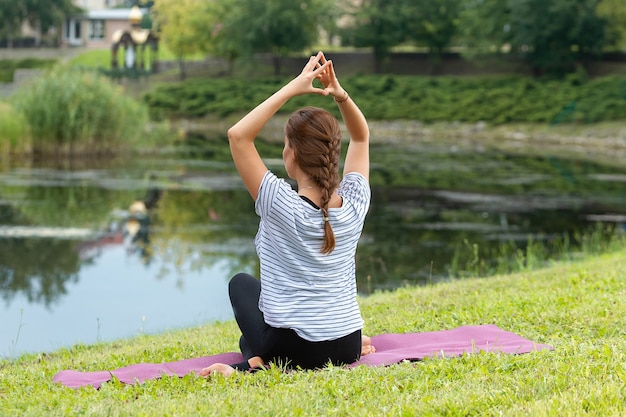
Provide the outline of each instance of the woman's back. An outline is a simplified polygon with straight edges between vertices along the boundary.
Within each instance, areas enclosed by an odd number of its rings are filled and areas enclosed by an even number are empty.
[[[323,220],[318,209],[296,194],[287,183],[268,172],[262,183],[256,205],[257,213],[262,217],[255,241],[260,260],[262,289],[260,301],[260,307],[268,324],[278,327],[290,327],[307,340],[326,340],[343,336],[363,325],[356,301],[355,260],[356,249],[370,201],[370,188],[364,177],[356,173],[348,174],[341,183],[338,193],[343,200],[342,207],[329,209],[329,220],[333,225],[336,241],[335,249],[326,255],[320,252],[323,239]]]

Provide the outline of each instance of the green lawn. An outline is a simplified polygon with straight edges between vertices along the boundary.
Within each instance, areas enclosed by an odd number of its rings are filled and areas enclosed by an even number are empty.
[[[521,355],[481,354],[400,364],[384,368],[328,369],[285,373],[277,369],[251,374],[237,374],[228,379],[218,376],[205,379],[190,375],[184,378],[168,377],[133,386],[107,382],[99,391],[92,388],[75,390],[52,383],[52,377],[61,369],[74,369],[87,371],[111,369],[139,362],[171,361],[237,349],[238,331],[233,321],[92,346],[78,346],[47,354],[27,355],[13,361],[0,361],[0,415],[105,415],[116,416],[139,415],[268,415],[277,416],[348,415],[352,416],[439,415],[461,416],[476,415],[573,415],[619,416],[626,413],[626,249],[616,253],[591,257],[575,262],[555,264],[545,269],[511,275],[466,280],[376,294],[361,300],[367,333],[430,331],[468,325],[491,323],[540,343],[552,344],[556,350]]]
[[[111,69],[111,49],[106,48],[104,49],[93,49],[80,53],[69,61],[70,65],[91,68],[96,68]],[[173,61],[178,59],[170,50],[163,46],[159,46],[158,58],[162,61]],[[186,61],[196,61],[205,59],[205,55],[199,54],[185,58]],[[122,51],[120,51],[117,59],[122,59]]]

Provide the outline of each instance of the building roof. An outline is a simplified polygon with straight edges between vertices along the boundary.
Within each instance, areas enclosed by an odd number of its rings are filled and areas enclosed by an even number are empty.
[[[88,19],[97,20],[128,20],[131,13],[131,8],[125,9],[109,9],[93,10],[87,11],[86,16]],[[140,9],[144,15],[149,11],[146,9]]]

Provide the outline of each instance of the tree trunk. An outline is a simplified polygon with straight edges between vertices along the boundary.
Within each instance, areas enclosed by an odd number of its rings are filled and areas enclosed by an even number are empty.
[[[181,57],[180,56],[178,60],[179,62],[179,72],[181,81],[186,79],[186,75],[185,62],[183,58]]]
[[[274,70],[274,75],[276,76],[280,76],[281,70],[281,60],[279,55],[273,54],[272,57],[273,64]]]
[[[6,24],[7,31],[6,29],[7,37],[7,47],[8,49],[12,49],[13,47],[13,30],[11,22],[7,21]]]
[[[34,29],[35,33],[34,46],[38,48],[42,46],[41,45],[42,33],[41,22],[38,21]]]
[[[429,69],[430,75],[440,75],[441,66],[442,62],[443,48],[436,47],[430,49],[428,54],[430,67]]]
[[[228,59],[227,62],[228,63],[227,68],[227,73],[230,77],[231,76],[234,74],[235,64],[235,60],[233,59]]]
[[[383,48],[376,48],[375,46],[374,51],[374,70],[375,74],[379,74],[382,73],[382,69],[384,60],[386,59],[387,53]]]

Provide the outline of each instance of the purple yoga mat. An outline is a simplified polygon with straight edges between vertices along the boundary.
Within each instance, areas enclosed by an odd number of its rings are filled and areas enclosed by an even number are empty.
[[[401,334],[383,334],[371,337],[372,344],[376,348],[376,352],[365,356],[349,366],[386,366],[407,360],[414,361],[430,357],[448,357],[459,356],[465,353],[477,353],[481,351],[511,354],[520,354],[543,349],[552,350],[552,346],[536,343],[513,333],[505,331],[494,325],[482,325],[478,326],[464,326],[449,330],[429,332]],[[236,363],[243,360],[241,353],[231,352],[215,355],[163,363],[140,363],[110,371],[83,372],[72,370],[63,370],[54,375],[54,381],[69,387],[76,388],[90,385],[97,388],[114,377],[126,384],[141,383],[149,379],[159,378],[163,376],[176,376],[181,377],[191,372],[198,372],[203,368],[215,363]]]

